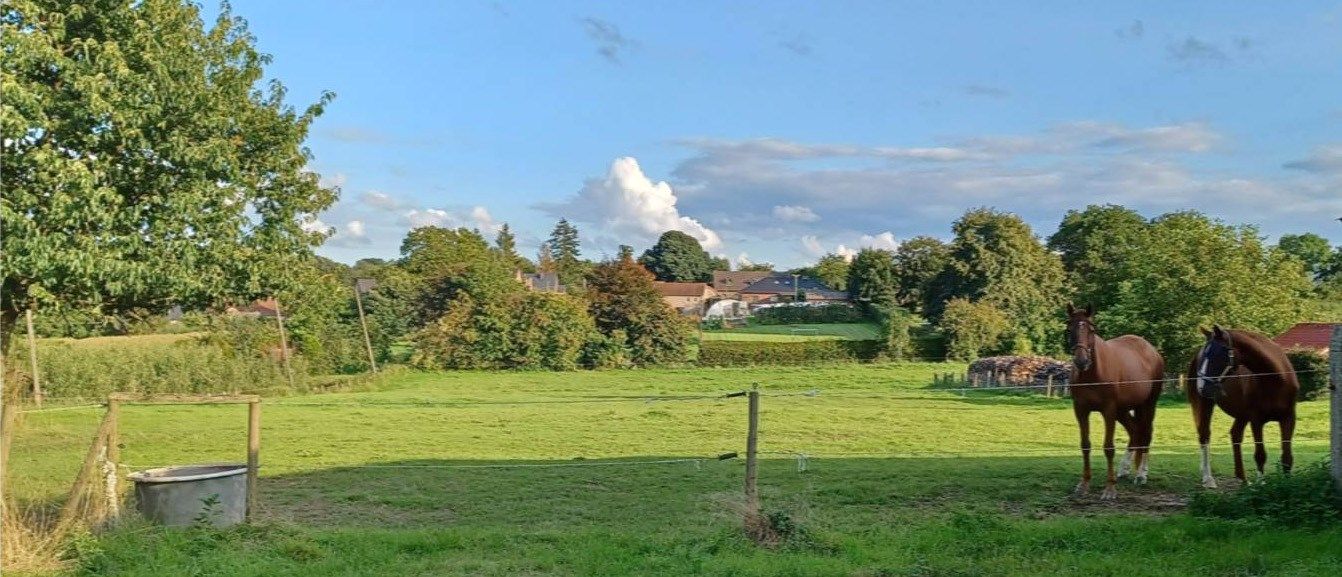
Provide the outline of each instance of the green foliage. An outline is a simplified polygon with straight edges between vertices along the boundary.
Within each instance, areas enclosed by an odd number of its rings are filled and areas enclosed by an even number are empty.
[[[917,354],[911,338],[911,329],[916,323],[914,315],[902,307],[888,307],[876,310],[876,319],[880,325],[885,358],[892,360],[905,360]]]
[[[973,360],[982,355],[1004,351],[1002,341],[1010,331],[1010,320],[1005,313],[989,302],[985,301],[976,302],[961,298],[953,299],[946,305],[940,326],[946,337],[947,356],[952,359],[967,361]]]
[[[1302,400],[1313,400],[1323,398],[1328,395],[1329,373],[1330,364],[1327,356],[1315,350],[1298,348],[1288,350],[1287,355],[1297,376],[1300,387],[1298,398]]]
[[[851,305],[837,303],[813,306],[808,305],[786,306],[775,306],[757,309],[752,314],[750,322],[761,325],[812,324],[843,323],[855,323],[865,321],[865,315],[857,308]]]
[[[1323,273],[1328,266],[1332,255],[1332,247],[1326,238],[1313,233],[1306,233],[1302,234],[1286,234],[1281,236],[1278,241],[1277,248],[1283,252],[1295,258],[1302,263],[1307,274],[1313,278]]]
[[[527,369],[572,370],[577,368],[597,335],[595,328],[580,299],[567,294],[523,292],[504,296],[484,302],[475,301],[466,293],[461,294],[448,306],[448,313],[416,334],[418,347],[412,363],[422,368],[482,369]]]
[[[521,272],[530,273],[535,272],[535,265],[530,261],[518,253],[516,249],[516,238],[508,223],[503,223],[499,229],[495,239],[495,248],[503,258],[505,262],[513,263],[514,267]]]
[[[698,364],[702,366],[804,365],[843,362],[868,362],[878,359],[887,347],[883,341],[871,340],[856,341],[852,340],[812,340],[792,342],[720,341],[715,340],[700,342]]]
[[[843,256],[835,254],[827,254],[819,259],[813,266],[800,269],[793,272],[801,275],[816,278],[832,289],[843,291],[847,291],[850,266],[848,259]],[[756,269],[759,270],[772,270],[772,264],[769,269]]]
[[[1127,273],[1126,267],[1131,260],[1145,257],[1140,251],[1148,228],[1148,221],[1138,213],[1125,207],[1114,205],[1092,205],[1081,211],[1072,210],[1067,213],[1056,232],[1048,240],[1048,248],[1060,254],[1074,293],[1073,300],[1083,306],[1092,305],[1099,310],[1105,310],[1117,302],[1119,288]]]
[[[1065,274],[1060,259],[1041,244],[1026,223],[1016,215],[987,209],[968,211],[953,227],[955,235],[948,264],[933,282],[924,306],[926,317],[940,323],[948,302],[956,298],[989,303],[1007,317],[1010,334],[1004,335],[1025,352],[1044,352],[1060,349],[1061,323],[1057,319],[1064,297]],[[969,350],[953,346],[953,354],[965,354]]]
[[[1342,524],[1342,497],[1331,477],[1328,461],[1324,460],[1298,469],[1291,474],[1269,474],[1262,481],[1248,484],[1237,491],[1228,493],[1200,492],[1195,494],[1189,505],[1190,511],[1194,516],[1257,520],[1281,527],[1302,528],[1330,528]]]
[[[507,294],[523,291],[524,287],[516,281],[512,263],[505,261],[478,232],[466,228],[448,229],[437,227],[420,227],[409,232],[401,245],[401,266],[416,285],[414,301],[416,326],[423,326],[440,318],[446,312],[444,307],[462,294],[467,294],[475,301],[487,301]]]
[[[775,266],[773,263],[767,262],[760,262],[756,263],[741,264],[737,269],[739,271],[751,271],[770,272],[774,270]],[[729,270],[729,267],[717,268],[716,267],[711,270]]]
[[[854,257],[850,265],[847,286],[850,296],[857,301],[875,307],[885,307],[894,305],[897,300],[897,284],[893,252],[881,249],[864,248]]]
[[[0,221],[5,232],[5,258],[0,263],[1,350],[6,349],[14,315],[31,301],[116,312],[141,307],[160,312],[175,304],[194,309],[232,297],[248,299],[282,288],[272,276],[308,254],[325,233],[303,231],[301,220],[332,205],[337,191],[320,186],[303,141],[332,94],[299,112],[285,102],[285,88],[276,80],[265,80],[268,57],[258,52],[245,23],[224,5],[210,28],[203,23],[196,4],[173,0],[88,5],[21,0],[6,3],[0,36],[5,107],[0,118],[0,172],[5,175],[5,202],[0,204]]]
[[[625,253],[620,258],[598,264],[588,275],[589,312],[602,334],[613,338],[619,330],[625,337],[625,346],[632,363],[645,366],[686,360],[692,327],[689,321],[681,316],[664,301],[653,285],[654,276]]]
[[[675,282],[707,282],[711,280],[714,264],[712,259],[695,238],[683,232],[673,230],[662,234],[656,244],[647,250],[639,257],[638,262],[648,269],[658,281]]]
[[[1165,356],[1168,366],[1180,366],[1204,340],[1197,327],[1217,324],[1276,335],[1300,320],[1310,285],[1298,260],[1264,246],[1254,227],[1227,225],[1192,211],[1167,214],[1154,220],[1136,252],[1140,257],[1127,261],[1114,306],[1097,311],[1098,328],[1106,335],[1137,334],[1148,340]]]
[[[581,259],[579,232],[577,228],[565,219],[561,218],[553,229],[549,238],[544,247],[548,253],[546,260],[558,275],[562,284],[567,287],[575,287],[579,286],[588,267]]]
[[[928,290],[932,282],[945,267],[950,257],[950,247],[940,240],[926,236],[916,236],[900,244],[894,254],[895,281],[897,286],[896,301],[898,305],[907,309],[914,309],[922,307]]]

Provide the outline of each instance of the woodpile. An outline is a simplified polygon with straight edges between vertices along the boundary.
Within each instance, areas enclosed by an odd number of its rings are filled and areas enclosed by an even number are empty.
[[[1045,357],[1031,356],[998,356],[978,359],[971,364],[968,370],[969,381],[981,387],[1000,386],[1046,386],[1051,375],[1054,387],[1065,386],[1068,381],[1072,366],[1068,363]]]

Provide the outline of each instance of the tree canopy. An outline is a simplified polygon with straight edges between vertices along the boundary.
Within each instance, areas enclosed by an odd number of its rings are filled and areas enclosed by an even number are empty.
[[[816,278],[832,289],[843,291],[847,291],[850,266],[849,260],[841,255],[831,253],[821,257],[814,265],[795,271],[799,274]]]
[[[882,249],[864,248],[854,257],[849,267],[847,289],[853,299],[877,308],[885,308],[895,305],[897,290],[894,265],[894,256],[892,252]]]
[[[561,218],[556,224],[547,242],[543,245],[542,249],[546,254],[542,257],[559,277],[562,284],[568,287],[573,287],[579,285],[587,268],[586,264],[581,259],[579,232],[575,226],[565,219]]]
[[[1075,302],[1090,304],[1102,309],[1116,303],[1120,283],[1125,277],[1127,263],[1137,256],[1148,230],[1148,221],[1133,210],[1117,205],[1092,205],[1081,211],[1072,210],[1066,214],[1057,231],[1048,239],[1048,247],[1059,254],[1067,271],[1069,284],[1073,287]]]
[[[1333,250],[1328,240],[1323,237],[1313,233],[1306,233],[1302,234],[1285,234],[1280,237],[1277,245],[1280,250],[1300,261],[1304,266],[1305,271],[1313,277],[1321,276],[1327,271],[1333,257]]]
[[[659,281],[674,282],[706,282],[711,280],[714,264],[713,260],[696,239],[686,233],[672,230],[662,234],[656,244],[645,251],[639,258],[639,263],[646,267]]]
[[[320,184],[318,175],[308,170],[310,155],[303,145],[310,127],[333,96],[329,93],[299,111],[285,101],[285,86],[274,80],[262,86],[269,57],[258,52],[243,20],[232,15],[226,4],[211,26],[204,25],[197,5],[177,0],[83,4],[18,0],[6,4],[0,23],[4,104],[0,120],[0,170],[6,178],[0,217],[5,234],[5,258],[0,263],[0,338],[6,348],[16,314],[36,301],[68,307],[113,311],[141,307],[163,310],[175,304],[189,307],[270,294],[295,282],[292,264],[307,258],[326,233],[304,226],[304,219],[332,205],[338,191]]]
[[[588,275],[588,289],[589,309],[598,330],[624,348],[631,362],[642,365],[685,361],[689,343],[689,325],[662,298],[653,285],[654,277],[648,270],[633,260],[630,254],[624,253],[619,258],[597,264]]]
[[[930,283],[945,266],[949,258],[950,248],[939,239],[927,236],[916,236],[905,241],[898,246],[894,254],[895,281],[897,286],[896,301],[900,306],[910,309],[920,308]]]

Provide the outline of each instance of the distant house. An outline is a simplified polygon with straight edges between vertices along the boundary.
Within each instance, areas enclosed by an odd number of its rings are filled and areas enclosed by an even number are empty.
[[[540,292],[564,292],[565,288],[561,283],[557,273],[551,272],[525,273],[516,270],[515,275],[515,279],[524,284],[529,291]]]
[[[702,317],[707,301],[717,296],[717,292],[708,284],[696,282],[689,283],[679,282],[654,282],[654,286],[667,304],[682,314]]]
[[[279,314],[279,306],[275,299],[271,298],[267,299],[259,299],[246,306],[241,307],[235,306],[230,306],[225,309],[225,313],[229,315],[257,318],[276,318]]]
[[[799,293],[806,302],[829,302],[840,303],[849,301],[849,296],[846,292],[834,290],[816,278],[804,276],[796,277],[792,275],[774,272],[772,275],[756,280],[740,291],[740,299],[750,304],[792,302]]]
[[[1332,333],[1339,323],[1322,323],[1308,322],[1297,324],[1272,340],[1285,349],[1299,348],[1312,349],[1326,354],[1329,350]]]
[[[712,287],[720,297],[731,299],[740,299],[740,291],[752,283],[777,273],[766,271],[713,271],[712,276]]]

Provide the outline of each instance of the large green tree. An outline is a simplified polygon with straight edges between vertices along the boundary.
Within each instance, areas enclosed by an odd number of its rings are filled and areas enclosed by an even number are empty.
[[[1314,277],[1322,275],[1330,265],[1330,261],[1333,257],[1333,249],[1328,240],[1321,236],[1313,233],[1304,233],[1302,234],[1285,234],[1280,237],[1277,245],[1280,250],[1300,261],[1304,266],[1307,273]]]
[[[548,256],[547,260],[558,275],[562,284],[568,287],[574,287],[580,285],[588,266],[581,258],[579,231],[574,225],[565,219],[561,218],[553,229],[549,238],[543,247]]]
[[[1301,319],[1305,297],[1311,288],[1299,261],[1283,252],[1265,246],[1255,227],[1231,226],[1192,211],[1167,214],[1155,219],[1135,258],[1129,261],[1115,305],[1097,312],[1098,324],[1107,336],[1128,333],[1142,335],[1166,355],[1168,365],[1177,368],[1204,339],[1197,329],[1216,323],[1230,327],[1257,330],[1273,336]]]
[[[616,259],[597,264],[588,275],[588,287],[589,311],[598,329],[610,339],[620,340],[630,360],[635,364],[648,365],[684,361],[687,355],[690,333],[690,324],[665,302],[655,288],[653,275],[626,252]]]
[[[863,248],[853,259],[849,266],[847,289],[853,299],[875,308],[888,308],[896,305],[897,285],[894,266],[894,253],[885,249]]]
[[[276,80],[265,81],[266,55],[259,53],[245,23],[224,7],[210,26],[203,23],[198,5],[178,0],[80,3],[12,0],[0,8],[0,90],[4,106],[0,107],[0,171],[5,176],[0,212],[5,244],[0,270],[0,355],[7,350],[14,321],[22,310],[34,304],[111,311],[141,307],[161,310],[178,303],[188,308],[272,293],[298,280],[288,271],[323,239],[325,232],[303,227],[303,220],[330,206],[337,191],[319,184],[319,176],[307,169],[311,157],[303,145],[311,125],[332,96],[325,93],[316,104],[297,110],[285,101],[285,88]]]
[[[933,279],[942,271],[949,259],[950,250],[947,244],[938,239],[927,236],[916,236],[900,244],[894,252],[894,269],[897,288],[896,299],[900,306],[910,309],[916,309],[921,307],[926,292]]]
[[[535,264],[518,253],[516,247],[516,236],[512,231],[509,224],[503,223],[498,231],[495,240],[495,248],[504,258],[505,262],[511,262],[517,270],[528,273],[536,271]]]
[[[962,298],[972,302],[987,301],[1006,315],[1012,326],[1007,338],[1011,339],[1011,349],[1018,352],[1043,352],[1060,348],[1057,337],[1061,326],[1056,317],[1065,298],[1065,275],[1060,258],[1044,247],[1026,223],[1017,215],[983,208],[969,211],[954,224],[955,239],[951,243],[948,264],[931,284],[924,306],[925,315],[939,323],[946,303],[953,298]]]
[[[832,289],[843,291],[847,290],[850,265],[848,258],[841,255],[831,253],[821,257],[814,265],[795,271],[799,274],[816,278]]]
[[[416,323],[421,326],[441,317],[449,304],[462,293],[469,294],[476,302],[488,302],[507,294],[524,291],[523,285],[515,280],[513,266],[499,252],[492,250],[487,240],[477,231],[465,228],[449,229],[438,227],[421,227],[410,231],[402,242],[400,267],[414,280]]]
[[[706,282],[711,280],[714,264],[713,260],[696,239],[686,233],[672,230],[662,234],[656,244],[645,251],[639,258],[639,263],[646,267],[659,281],[674,282]]]
[[[1057,231],[1048,240],[1048,247],[1059,254],[1067,271],[1075,302],[1090,304],[1102,310],[1115,303],[1121,282],[1127,275],[1126,267],[1133,258],[1142,258],[1140,251],[1148,231],[1148,220],[1129,208],[1113,205],[1092,205],[1081,211],[1072,210],[1065,215]]]

